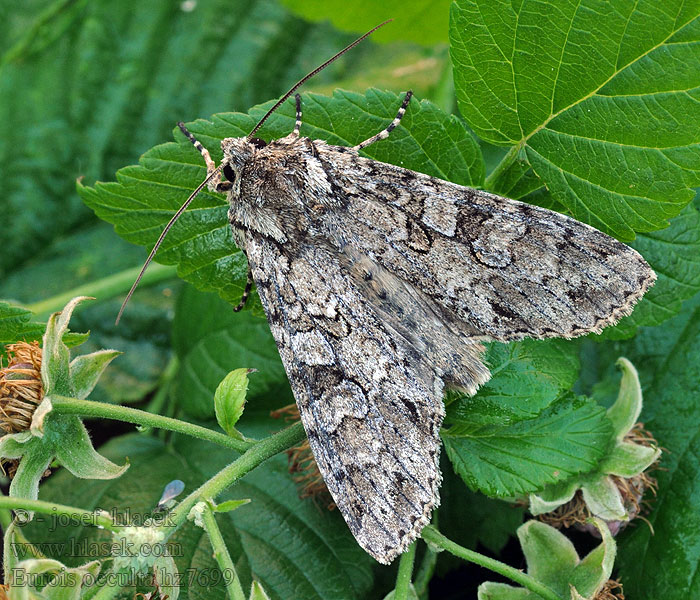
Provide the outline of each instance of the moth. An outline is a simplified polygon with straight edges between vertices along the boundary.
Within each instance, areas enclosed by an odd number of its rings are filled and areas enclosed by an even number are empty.
[[[507,342],[524,338],[573,337],[600,331],[629,313],[655,279],[655,273],[635,250],[587,225],[564,215],[363,157],[360,150],[389,136],[409,106],[412,94],[407,92],[394,120],[384,130],[351,148],[302,137],[301,97],[296,93],[296,124],[290,135],[267,143],[253,136],[264,122],[306,80],[373,32],[376,27],[301,80],[274,105],[248,136],[222,140],[223,160],[219,166],[181,122],[179,127],[205,159],[208,175],[168,224],[149,257],[149,262],[167,231],[203,187],[228,194],[228,215],[236,244],[245,253],[249,266],[248,281],[239,310],[255,284],[286,370],[316,462],[334,500],[358,543],[380,563],[389,563],[419,535],[438,503],[440,430],[444,414],[442,395],[446,385],[472,395],[491,375],[482,360],[483,341]]]

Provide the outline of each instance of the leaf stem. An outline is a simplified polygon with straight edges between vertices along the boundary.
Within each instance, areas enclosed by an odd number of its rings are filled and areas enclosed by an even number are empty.
[[[110,516],[107,514],[54,503],[45,501],[33,500],[18,497],[0,496],[0,508],[7,508],[15,510],[20,509],[37,512],[44,514],[59,515],[65,516],[69,518],[77,524],[98,526],[113,532],[119,531],[119,527],[114,524]]]
[[[160,376],[158,382],[158,388],[152,399],[147,403],[146,412],[153,414],[162,414],[167,411],[163,411],[168,398],[172,383],[179,371],[180,362],[176,355],[173,354]]]
[[[205,502],[206,506],[202,514],[202,520],[204,528],[208,535],[212,548],[214,552],[214,556],[221,570],[225,582],[229,600],[246,600],[243,590],[232,559],[224,541],[220,530],[216,521],[214,513],[209,502]]]
[[[199,501],[213,499],[247,473],[269,458],[302,441],[306,435],[301,422],[292,425],[283,430],[253,444],[243,455],[223,469],[184,499],[170,513],[167,525],[169,532],[173,531],[185,521],[192,507]]]
[[[430,524],[423,529],[422,538],[428,542],[446,550],[458,557],[489,569],[521,585],[546,600],[564,600],[552,590],[529,575],[504,563],[458,545],[444,536]]]
[[[512,146],[508,152],[490,174],[485,178],[483,186],[486,190],[493,190],[497,189],[497,183],[500,178],[516,160],[521,148],[520,144]]]
[[[415,540],[410,546],[407,551],[402,554],[400,560],[394,592],[394,600],[408,600],[417,545]]]
[[[24,306],[33,312],[38,319],[46,319],[52,313],[62,309],[72,298],[79,296],[93,296],[105,300],[127,292],[140,271],[140,267],[135,267],[120,272],[110,276],[86,283],[42,301]],[[142,285],[150,285],[176,277],[176,266],[166,266],[154,263],[142,278]]]
[[[414,578],[414,588],[416,593],[419,598],[425,598],[429,583],[434,573],[437,561],[437,553],[431,545],[426,544],[426,551]]]
[[[63,414],[71,414],[86,417],[97,417],[111,419],[178,432],[223,446],[243,453],[254,445],[254,441],[237,439],[211,429],[176,419],[128,407],[72,398],[58,395],[51,395],[50,399],[54,409]]]

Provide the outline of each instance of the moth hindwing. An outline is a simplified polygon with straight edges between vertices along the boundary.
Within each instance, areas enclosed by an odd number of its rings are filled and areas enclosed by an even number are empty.
[[[251,138],[229,138],[222,140],[223,160],[218,169],[192,135],[182,127],[207,161],[211,189],[228,192],[229,217],[237,245],[243,250],[291,384],[314,456],[329,490],[358,543],[380,562],[388,563],[408,547],[428,521],[438,501],[440,429],[444,413],[442,395],[444,385],[455,386],[472,395],[491,375],[481,359],[483,340],[511,341],[526,338],[573,337],[600,331],[631,312],[633,305],[653,283],[656,276],[638,252],[589,226],[561,214],[362,157],[358,150],[386,137],[399,122],[411,98],[408,93],[394,121],[384,131],[350,149],[300,136],[301,105],[297,94],[297,122],[293,132],[268,144]],[[210,177],[220,169],[225,181]]]

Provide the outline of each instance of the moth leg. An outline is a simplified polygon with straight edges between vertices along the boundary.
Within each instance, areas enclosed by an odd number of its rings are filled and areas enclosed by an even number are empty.
[[[295,94],[296,112],[296,120],[294,129],[292,133],[293,136],[298,137],[300,134],[300,130],[302,123],[301,95],[298,93]]]
[[[233,312],[238,312],[243,309],[246,303],[251,291],[253,282],[252,271],[248,266],[247,280],[242,297],[238,305],[233,308]]]
[[[390,133],[400,122],[404,114],[412,96],[412,91],[408,90],[395,118],[386,128],[377,134],[357,145],[353,147],[353,150],[358,151],[370,145],[379,140],[386,139]]]
[[[190,131],[185,126],[181,121],[178,126],[183,133],[200,153],[204,160],[207,167],[207,176],[210,176],[217,168],[215,163],[211,157],[209,151],[205,148],[202,145]],[[228,181],[215,181],[213,180],[208,183],[208,188],[210,191],[221,192],[229,191],[232,187],[232,183]]]

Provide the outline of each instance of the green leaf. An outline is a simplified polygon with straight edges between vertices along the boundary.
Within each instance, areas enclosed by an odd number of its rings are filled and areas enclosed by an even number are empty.
[[[228,435],[235,436],[240,436],[235,427],[239,419],[243,413],[248,387],[248,374],[251,370],[247,368],[239,368],[229,373],[221,382],[217,388],[214,395],[215,412],[218,424]]]
[[[167,222],[191,192],[204,178],[206,171],[200,154],[178,133],[178,143],[163,144],[150,150],[141,158],[140,166],[125,167],[117,173],[118,183],[98,183],[94,188],[78,187],[85,202],[103,219],[114,224],[118,234],[131,242],[152,247]],[[178,265],[178,274],[202,291],[216,291],[228,302],[237,304],[245,286],[246,258],[234,247],[224,196],[204,191],[172,228],[157,255],[158,262]],[[392,137],[367,149],[368,156],[463,184],[480,185],[484,174],[483,162],[476,142],[461,122],[426,101],[413,101],[399,127],[392,133]],[[343,145],[354,145],[379,131],[393,120],[402,96],[370,89],[365,95],[336,91],[331,98],[310,94],[303,96],[304,124],[301,134]],[[188,124],[189,128],[212,153],[216,160],[220,159],[220,141],[225,137],[246,135],[271,104],[251,108],[250,114],[228,113],[213,116],[211,122],[201,120]],[[290,99],[267,122],[259,134],[268,139],[286,136],[293,128],[295,117],[294,103]]]
[[[249,600],[270,600],[269,596],[266,593],[262,586],[258,581],[254,581],[252,584],[250,593]]]
[[[372,41],[383,41],[406,40],[426,45],[447,41],[448,19],[450,0],[420,0],[409,2],[405,0],[390,0],[382,2],[374,2],[370,0],[357,0],[350,4],[341,0],[281,0],[283,4],[302,17],[314,21],[329,20],[340,30],[362,33],[388,19],[394,20],[372,35]]]
[[[578,377],[579,365],[576,342],[561,340],[526,340],[505,345],[496,343],[489,345],[484,361],[490,366],[492,377],[478,392],[475,397],[462,397],[456,402],[449,402],[445,424],[459,424],[466,427],[494,423],[510,423],[536,416],[556,399],[562,391],[570,389]]]
[[[622,477],[632,477],[644,471],[658,458],[661,453],[661,449],[654,447],[648,447],[631,443],[622,443],[614,447],[610,454],[600,464],[600,471],[606,473]]]
[[[625,241],[633,240],[635,232],[648,232],[663,228],[692,199],[691,185],[698,185],[700,131],[694,95],[700,83],[700,69],[688,67],[699,63],[700,7],[680,0],[613,3],[589,0],[552,3],[545,0],[526,0],[514,4],[505,0],[459,0],[452,5],[450,35],[456,91],[461,112],[479,137],[496,144],[518,146],[524,150],[527,160],[557,202],[562,203],[573,216]]]
[[[41,339],[46,329],[46,325],[40,322],[32,321],[32,312],[27,309],[4,302],[0,301],[0,344],[7,344],[19,341],[25,341],[29,342]],[[88,338],[88,334],[66,332],[63,337],[63,342],[70,347],[82,344]]]
[[[13,305],[7,302],[0,302],[0,343],[6,344],[18,341],[31,341],[40,339],[44,332],[45,328],[44,324],[31,321],[32,315],[31,311],[21,307]]]
[[[571,579],[571,583],[578,593],[587,598],[595,598],[606,582],[610,579],[615,561],[617,550],[616,543],[607,525],[599,519],[593,519],[593,523],[597,528],[601,538],[601,544],[592,550],[575,568]]]
[[[679,312],[683,301],[687,300],[700,291],[700,212],[695,202],[685,207],[677,217],[672,220],[669,227],[657,232],[640,234],[631,245],[644,256],[657,274],[657,281],[637,305],[632,315],[624,318],[614,327],[606,329],[601,336],[606,339],[622,339],[631,337],[640,326],[651,326],[658,325]]]
[[[563,481],[576,474],[592,470],[603,456],[612,438],[612,427],[602,408],[582,398],[565,397],[551,405],[535,418],[523,420],[510,424],[498,424],[473,427],[466,422],[453,425],[442,434],[447,453],[456,471],[470,488],[482,491],[492,497],[514,497],[542,488],[546,485]]]
[[[61,570],[41,591],[41,597],[46,600],[79,600],[86,596],[91,585],[85,585],[86,582],[95,582],[102,566],[100,562],[95,560],[87,563],[77,568]]]
[[[608,477],[596,477],[592,481],[581,487],[583,497],[586,505],[592,513],[607,521],[624,520],[628,519],[628,513],[624,505],[620,490],[612,479]]]
[[[52,417],[47,426],[47,436],[58,443],[53,444],[55,455],[60,464],[66,468],[75,477],[87,479],[110,479],[119,477],[128,469],[129,465],[128,461],[121,467],[99,454],[93,447],[85,426],[78,417],[67,415]]]
[[[231,500],[223,502],[217,505],[213,508],[214,512],[223,513],[232,511],[250,502],[250,499],[243,499],[239,500]]]
[[[76,398],[85,399],[93,390],[104,370],[112,360],[122,353],[115,350],[101,350],[88,354],[79,355],[70,362],[70,372]]]
[[[45,395],[56,394],[62,394],[72,396],[74,392],[70,376],[69,351],[62,339],[67,330],[69,321],[73,311],[78,304],[89,298],[83,297],[77,297],[72,300],[60,311],[53,314],[49,319],[43,339],[41,375]]]
[[[173,343],[181,364],[176,392],[179,402],[189,414],[204,418],[213,418],[215,413],[213,400],[218,384],[234,368],[248,367],[256,369],[256,375],[250,380],[248,394],[248,411],[259,410],[266,412],[273,408],[294,402],[284,369],[266,320],[256,317],[249,311],[234,313],[228,304],[213,294],[204,294],[187,285],[178,301],[173,329]]]
[[[617,440],[621,441],[637,422],[642,409],[642,393],[637,371],[632,363],[625,358],[619,358],[616,364],[622,369],[622,375],[617,401],[607,410],[607,416],[612,422]]]
[[[553,586],[555,591],[561,593],[567,591],[570,576],[579,562],[579,558],[572,542],[562,533],[556,529],[539,521],[531,520],[521,526],[518,530],[517,535],[527,562],[527,572],[539,581]]]

